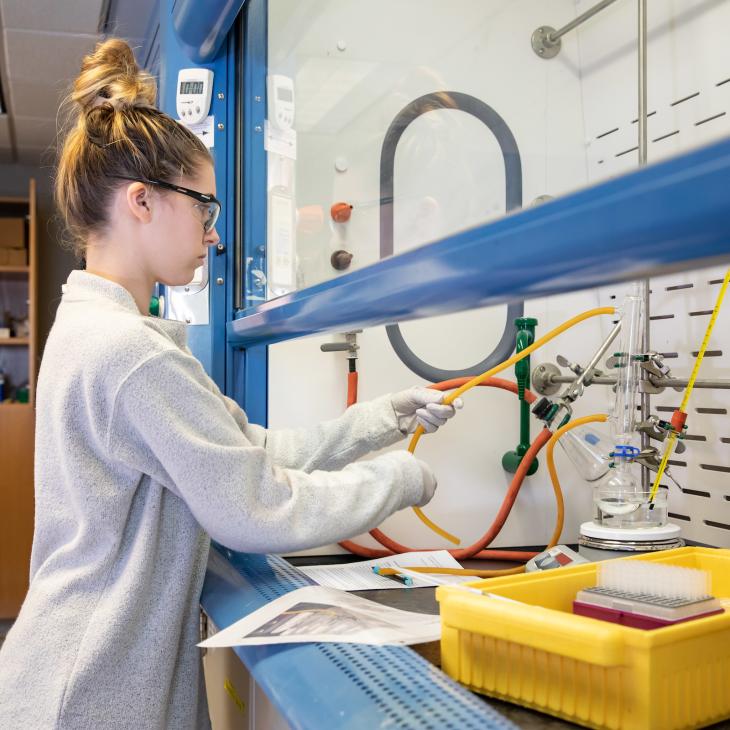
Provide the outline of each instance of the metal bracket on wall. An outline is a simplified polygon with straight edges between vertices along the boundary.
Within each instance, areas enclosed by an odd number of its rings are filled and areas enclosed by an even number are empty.
[[[345,342],[331,342],[320,345],[320,350],[323,352],[338,352],[340,351],[348,353],[347,358],[357,358],[357,351],[361,348],[357,343],[357,334],[362,333],[362,330],[354,330],[344,333],[345,338]]]
[[[548,25],[541,26],[534,31],[531,37],[531,43],[533,50],[540,58],[547,59],[554,58],[561,51],[561,43],[560,38],[611,4],[616,0],[603,0],[558,30]]]
[[[544,59],[550,59],[558,55],[561,49],[561,42],[559,39],[551,40],[555,37],[556,29],[550,26],[541,26],[534,31],[531,37],[531,44],[534,51],[537,55]]]

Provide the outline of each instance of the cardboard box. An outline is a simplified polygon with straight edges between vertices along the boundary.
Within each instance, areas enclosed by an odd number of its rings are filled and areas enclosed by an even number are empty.
[[[25,218],[19,218],[0,217],[0,248],[18,249],[25,248],[26,244],[25,237]]]
[[[0,266],[26,266],[28,262],[27,259],[27,250],[24,248],[14,249],[16,248],[6,248],[0,247]]]

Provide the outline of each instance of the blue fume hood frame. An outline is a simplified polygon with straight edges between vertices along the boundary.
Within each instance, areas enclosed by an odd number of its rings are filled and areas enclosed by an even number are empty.
[[[266,241],[266,159],[261,135],[246,134],[255,127],[262,128],[265,112],[266,50],[266,1],[262,0],[239,3],[235,14],[231,9],[235,3],[210,1],[204,5],[177,0],[160,0],[159,28],[155,31],[163,61],[160,65],[160,106],[169,115],[176,116],[175,97],[177,76],[179,69],[194,66],[212,70],[215,78],[210,112],[214,117],[214,159],[218,197],[224,204],[217,226],[224,251],[210,251],[209,264],[210,325],[196,325],[188,328],[188,344],[222,392],[234,397],[245,409],[252,422],[266,425],[267,347],[233,348],[227,343],[225,323],[234,318],[236,305],[235,286],[237,280],[235,246],[238,237],[235,213],[239,205],[253,213],[244,215],[240,259],[245,260],[254,246]],[[237,87],[237,57],[240,44],[245,50],[242,84],[252,94],[244,94]],[[213,29],[219,33],[214,45],[194,46],[192,33],[200,33],[200,45]],[[239,103],[243,111],[240,130],[235,129]],[[236,21],[236,13],[244,5],[240,19]],[[240,22],[240,32],[233,24]]]
[[[390,258],[329,281],[278,298],[239,313],[228,325],[228,342],[235,347],[270,344],[321,332],[358,329],[518,300],[551,295],[709,265],[730,259],[730,139],[714,144],[576,192],[535,208],[525,209]]]
[[[267,0],[209,0],[204,6],[191,0],[163,0],[163,84],[168,112],[174,109],[174,79],[179,68],[200,63],[216,72],[213,112],[225,130],[216,130],[216,178],[226,208],[219,230],[227,251],[211,261],[211,327],[197,329],[190,346],[222,389],[244,407],[251,421],[266,425],[267,344],[321,332],[366,327],[602,285],[633,278],[708,265],[730,259],[730,141],[724,141],[561,198],[537,208],[521,211],[309,288],[238,312],[236,306],[237,267],[266,239],[266,161],[262,131],[266,105],[267,44]],[[354,691],[352,682],[338,675],[312,645],[293,648],[236,648],[254,676],[295,728],[321,727],[322,703],[339,696],[346,711],[371,713],[368,726],[378,727],[381,710]],[[244,604],[248,610],[303,583],[301,575],[274,557],[240,555],[214,548],[201,604],[221,629],[238,617]],[[331,679],[317,696],[297,696],[294,670]],[[235,205],[241,206],[240,253],[235,257]],[[441,687],[462,708],[469,698],[457,698],[457,688]],[[479,718],[482,727],[508,727],[499,719]],[[243,64],[236,85],[237,42],[242,43]],[[440,704],[443,696],[430,689],[423,696]],[[240,33],[231,32],[236,14],[242,10]],[[241,129],[235,130],[236,104],[240,104]],[[225,100],[216,98],[220,88],[225,88]]]
[[[188,66],[199,66],[213,70],[215,81],[211,112],[215,117],[215,145],[213,151],[218,192],[225,192],[223,213],[217,226],[225,251],[222,255],[209,255],[210,325],[189,327],[189,346],[222,391],[239,402],[252,422],[265,426],[267,422],[268,359],[266,346],[233,347],[227,340],[225,324],[236,316],[237,289],[241,285],[235,265],[251,258],[255,248],[266,243],[266,154],[263,147],[263,130],[266,106],[267,40],[267,0],[208,0],[203,11],[200,2],[188,0],[162,0],[166,15],[162,17],[164,66],[161,81],[166,112],[174,114],[175,85],[178,69]],[[240,50],[243,59],[242,68],[236,69]],[[237,206],[242,208],[240,225],[236,218]]]
[[[553,295],[638,278],[705,266],[730,259],[730,140],[725,140],[576,192],[535,208],[525,209],[320,284],[243,310],[236,310],[234,258],[230,244],[227,251],[225,319],[212,312],[216,328],[211,334],[212,349],[226,357],[211,356],[210,363],[225,361],[225,373],[216,372],[214,377],[223,390],[241,403],[254,421],[266,425],[267,345],[317,333],[371,327],[516,300]],[[233,170],[240,163],[238,202],[242,207],[241,258],[249,257],[254,247],[266,241],[266,162],[262,132],[266,106],[267,45],[267,0],[211,0],[203,15],[191,0],[169,0],[178,47],[195,61],[219,53],[211,63],[217,65],[226,57],[229,99],[241,95],[242,124],[232,143],[233,107],[229,111],[225,160],[216,153],[216,166],[225,165],[227,240],[233,242]],[[233,24],[239,10],[242,16],[243,67],[240,71],[242,89],[235,89]],[[227,322],[225,333],[218,323]]]
[[[179,43],[190,59],[200,64],[211,62],[223,47],[240,12],[246,4],[246,0],[207,0],[203,3],[198,0],[176,0],[172,9],[172,23]]]

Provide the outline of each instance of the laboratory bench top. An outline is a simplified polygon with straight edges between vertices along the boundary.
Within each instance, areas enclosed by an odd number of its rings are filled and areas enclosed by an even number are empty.
[[[383,727],[468,730],[521,728],[544,729],[573,728],[577,726],[530,710],[472,693],[445,675],[439,668],[439,643],[411,647],[377,646],[354,644],[299,644],[240,647],[233,648],[253,677],[292,728],[374,728]],[[215,545],[212,550],[200,605],[218,629],[224,628],[268,602],[292,590],[313,583],[296,566],[304,565],[351,562],[356,556],[327,556],[295,557],[285,560],[277,556],[240,554]],[[353,592],[376,602],[406,610],[438,614],[434,588],[396,588]],[[489,567],[504,567],[515,564],[495,563]]]
[[[280,713],[294,730],[330,728],[363,728],[396,727],[400,730],[477,730],[522,728],[526,730],[560,730],[579,726],[520,706],[472,693],[445,675],[439,668],[439,643],[405,647],[321,643],[234,647],[235,652]],[[297,566],[351,562],[360,558],[348,555],[292,557],[287,560],[277,556],[241,554],[213,545],[200,605],[217,628],[225,628],[254,610],[288,592],[313,583]],[[361,596],[388,606],[425,613],[438,614],[434,588],[396,588],[353,592]],[[488,568],[512,567],[514,563],[490,561]],[[711,726],[713,730],[730,730],[730,720]],[[485,568],[485,561],[466,561],[465,566]]]
[[[439,607],[435,595],[435,588],[424,587],[382,590],[351,591],[352,593],[391,607],[423,613],[439,614]],[[572,723],[510,703],[472,693],[472,696],[487,704],[520,728],[527,730],[555,730],[582,727]],[[352,562],[359,559],[355,556],[339,555],[337,556],[307,556],[288,558],[288,562],[296,566],[343,563]],[[416,645],[410,648],[436,666],[440,666],[440,642],[426,644]],[[500,561],[466,560],[460,561],[463,566],[481,569],[497,569],[514,567],[519,563]],[[519,549],[538,550],[541,548],[531,547]]]

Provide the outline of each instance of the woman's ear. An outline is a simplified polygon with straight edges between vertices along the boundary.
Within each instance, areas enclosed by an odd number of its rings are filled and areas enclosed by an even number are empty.
[[[126,199],[127,205],[132,215],[141,223],[150,223],[152,214],[151,207],[151,197],[148,189],[142,182],[135,182],[127,186],[126,193]]]

